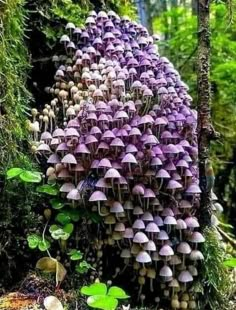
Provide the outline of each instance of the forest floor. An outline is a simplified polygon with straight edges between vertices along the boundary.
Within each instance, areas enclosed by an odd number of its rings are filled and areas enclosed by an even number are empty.
[[[12,292],[9,292],[0,297],[0,310],[45,310],[43,303],[44,298],[50,295],[54,295],[66,305],[64,309],[67,310],[88,310],[85,300],[82,298],[78,300],[76,296],[76,292],[69,292],[67,293],[62,289],[55,291],[55,288],[50,281],[44,279],[34,274],[30,274],[26,279],[16,286]],[[230,298],[228,310],[236,310],[236,294],[235,292]],[[165,310],[159,307],[158,309],[154,306],[153,308],[149,307],[141,308],[123,308],[121,307],[116,310],[130,309],[129,310]],[[232,287],[236,288],[236,278],[234,283],[232,283]],[[55,308],[50,308],[53,310],[58,310]],[[236,292],[236,289],[232,291]],[[219,309],[213,309],[216,310],[221,310]],[[171,309],[164,309],[169,310]],[[235,277],[235,271],[234,274]]]

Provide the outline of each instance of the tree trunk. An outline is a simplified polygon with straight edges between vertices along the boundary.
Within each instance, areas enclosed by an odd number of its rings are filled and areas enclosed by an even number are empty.
[[[198,103],[198,137],[199,159],[200,189],[202,190],[200,206],[200,220],[202,226],[210,225],[211,211],[211,191],[207,189],[206,166],[209,156],[209,151],[210,141],[216,137],[216,134],[211,123],[210,102],[211,100],[209,74],[210,70],[210,0],[198,0],[198,51],[197,74]]]

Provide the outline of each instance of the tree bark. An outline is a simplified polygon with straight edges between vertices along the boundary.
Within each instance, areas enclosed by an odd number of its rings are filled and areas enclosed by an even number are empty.
[[[200,206],[200,220],[202,227],[210,225],[211,219],[211,191],[207,189],[206,164],[209,158],[209,149],[211,140],[217,138],[218,134],[214,130],[211,121],[211,113],[210,108],[211,96],[209,76],[210,70],[210,0],[198,0],[198,51],[197,74],[198,103],[198,137],[199,159],[200,189],[202,190]]]

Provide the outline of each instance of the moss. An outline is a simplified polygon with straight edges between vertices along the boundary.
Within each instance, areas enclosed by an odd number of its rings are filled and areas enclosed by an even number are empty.
[[[24,28],[26,19],[26,15],[23,8],[24,0],[7,0],[1,1],[0,8],[0,22],[2,29],[0,39],[0,143],[1,147],[0,160],[0,173],[4,173],[7,168],[20,163],[29,164],[29,160],[25,155],[25,147],[27,136],[26,119],[30,100],[32,99],[30,94],[26,88],[27,71],[30,67],[28,59],[27,50],[24,43]]]
[[[201,288],[204,298],[200,298],[200,301],[204,303],[199,309],[210,309],[214,310],[219,309],[223,310],[228,308],[229,297],[231,292],[229,272],[228,271],[223,264],[226,256],[226,251],[225,251],[223,242],[220,241],[216,229],[212,227],[213,228],[206,228],[204,231],[204,235],[206,240],[203,247],[202,251],[204,256],[204,261],[202,265],[200,284]]]

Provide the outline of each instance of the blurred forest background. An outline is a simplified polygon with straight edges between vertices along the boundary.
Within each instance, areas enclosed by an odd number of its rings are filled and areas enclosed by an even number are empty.
[[[25,266],[26,259],[30,264],[30,254],[25,243],[26,229],[34,228],[40,219],[32,210],[39,208],[37,194],[21,190],[21,197],[11,185],[4,181],[5,173],[8,168],[15,166],[33,167],[35,164],[29,151],[26,124],[27,115],[32,107],[39,107],[45,104],[47,99],[44,88],[50,85],[53,79],[54,67],[51,60],[53,55],[59,53],[58,38],[63,32],[64,25],[69,21],[74,22],[79,26],[83,26],[84,18],[90,9],[111,9],[122,15],[127,15],[146,24],[150,31],[160,36],[159,48],[160,54],[169,58],[190,88],[190,94],[196,99],[197,16],[197,0],[86,0],[2,0],[0,4],[0,135],[1,150],[0,155],[0,206],[5,206],[0,208],[0,226],[5,228],[1,235],[1,261],[9,265],[5,273],[5,264],[1,264],[0,272],[3,276],[0,282],[7,278],[11,283],[12,271],[17,269],[15,261]],[[236,32],[234,0],[224,1],[216,0],[211,3],[211,33],[212,47],[211,60],[212,118],[215,129],[221,133],[221,138],[212,144],[211,157],[216,176],[215,192],[224,208],[224,222],[236,227],[236,116],[236,89],[235,85],[236,77]]]

